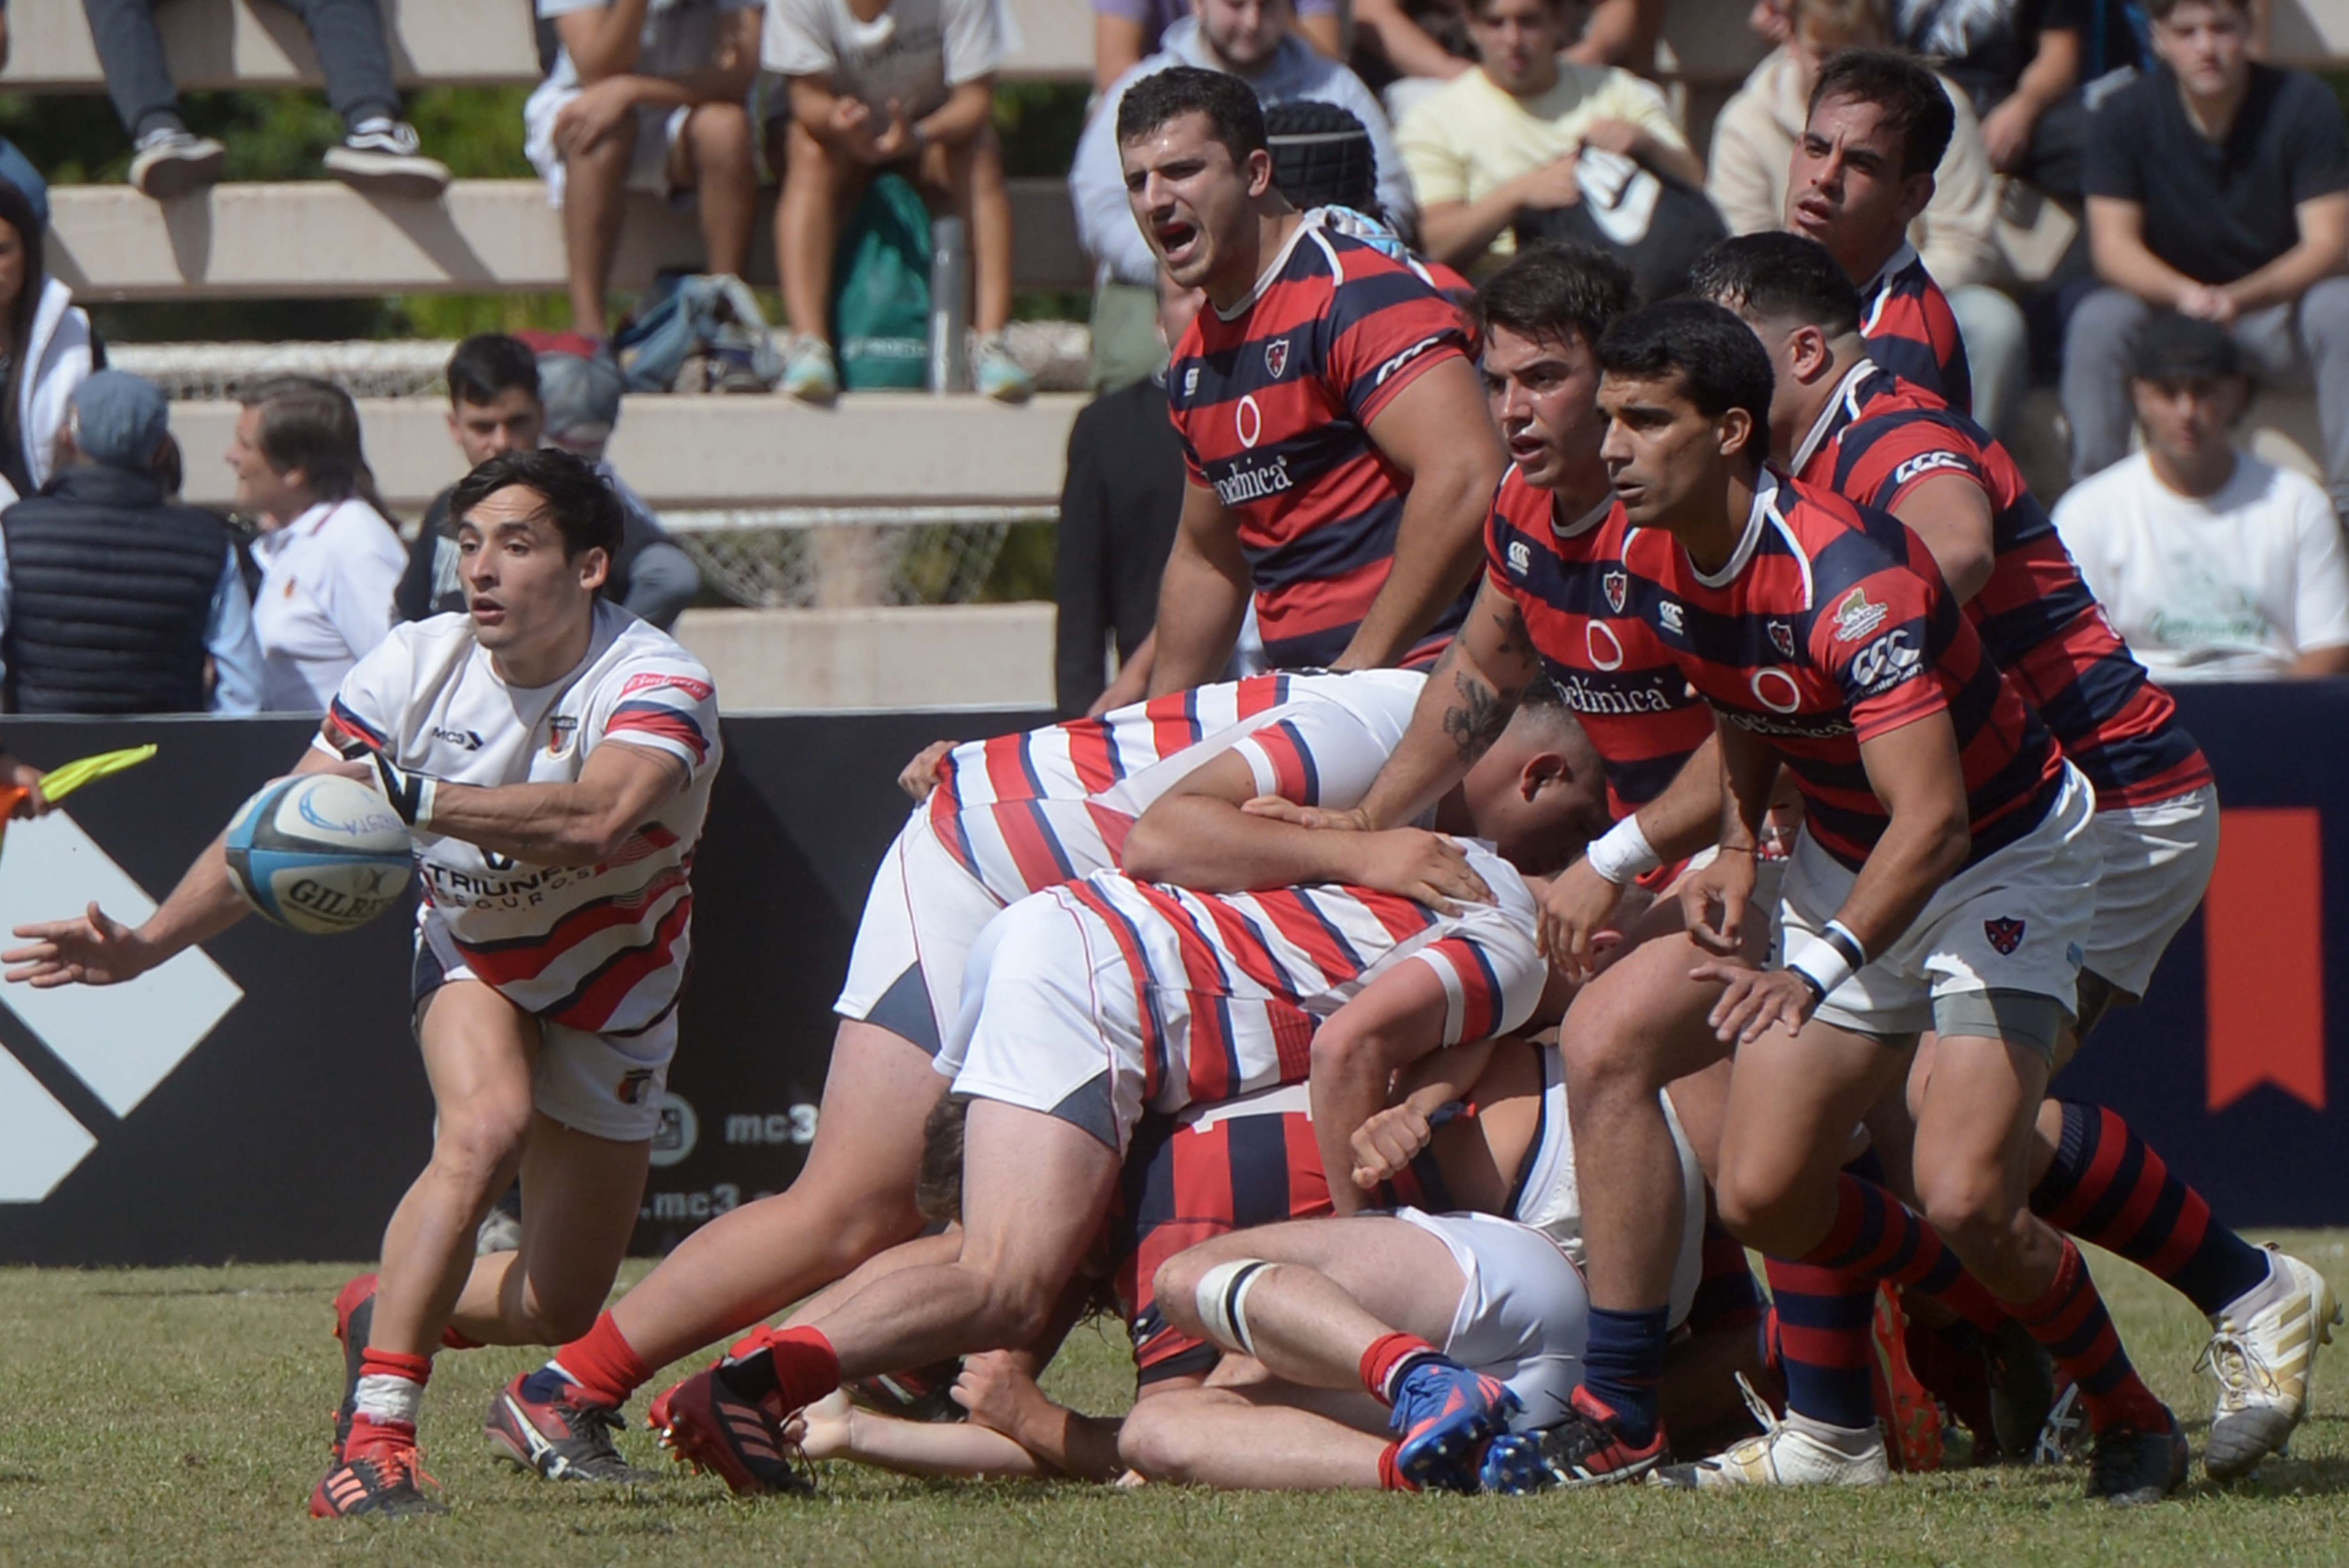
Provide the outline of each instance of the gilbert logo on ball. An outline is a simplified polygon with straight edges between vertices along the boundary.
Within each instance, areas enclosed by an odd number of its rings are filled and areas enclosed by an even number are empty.
[[[398,902],[412,872],[412,846],[408,829],[382,799],[364,786],[338,774],[315,773],[273,781],[241,808],[227,830],[227,857],[237,888],[254,910],[275,923],[306,934],[325,934],[355,929]]]

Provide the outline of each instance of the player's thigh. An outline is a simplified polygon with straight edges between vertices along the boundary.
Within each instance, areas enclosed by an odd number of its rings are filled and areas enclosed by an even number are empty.
[[[528,1130],[536,1065],[542,1047],[538,1020],[485,984],[467,977],[442,982],[417,1006],[415,1033],[435,1102],[438,1142],[465,1144],[475,1156],[502,1142],[518,1147]]]
[[[1451,1330],[1465,1280],[1452,1250],[1437,1234],[1390,1215],[1356,1215],[1340,1219],[1309,1220],[1241,1231],[1183,1255],[1185,1264],[1177,1281],[1191,1285],[1217,1263],[1245,1258],[1309,1268],[1330,1279],[1370,1314],[1396,1330],[1416,1334],[1439,1345]],[[1188,1289],[1182,1299],[1185,1313],[1195,1314]]]
[[[1119,1165],[1118,1151],[1071,1121],[1022,1106],[980,1098],[969,1106],[965,1136],[962,1264],[1009,1284],[1055,1293],[1071,1274],[1094,1237],[1113,1194]]]
[[[584,1332],[605,1298],[636,1224],[649,1159],[649,1140],[620,1141],[586,1133],[543,1114],[535,1116],[522,1169],[523,1200],[522,1240],[516,1265],[536,1314],[552,1315],[554,1331],[567,1337]]]
[[[1913,1150],[1914,1185],[1929,1217],[1938,1223],[2007,1214],[2019,1207],[2024,1198],[2027,1144],[2043,1096],[2049,1067],[2044,1054],[2013,1041],[1971,1035],[1944,1035],[1937,1041],[1934,1068],[1919,1104]]]
[[[1559,1043],[1572,1086],[1603,1077],[1651,1091],[1723,1059],[1729,1054],[1706,1019],[1723,990],[1720,983],[1692,978],[1692,970],[1713,959],[1682,932],[1654,936],[1616,962],[1576,998],[1560,1026]]]
[[[808,1161],[792,1190],[865,1198],[911,1208],[927,1119],[949,1087],[922,1048],[894,1031],[844,1018],[838,1024]]]
[[[1814,1020],[1795,1035],[1775,1028],[1740,1047],[1731,1079],[1728,1110],[1722,1137],[1719,1195],[1723,1220],[1734,1229],[1774,1209],[1789,1196],[1824,1185],[1845,1161],[1850,1134],[1877,1098],[1899,1080],[1907,1066],[1906,1040],[1894,1043]]]

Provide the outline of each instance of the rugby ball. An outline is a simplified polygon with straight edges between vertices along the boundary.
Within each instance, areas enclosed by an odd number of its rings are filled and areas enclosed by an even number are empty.
[[[412,872],[412,845],[409,830],[383,799],[355,780],[336,774],[309,773],[273,781],[250,799],[234,816],[226,834],[227,860],[237,889],[253,909],[274,923],[304,934],[326,934],[355,929],[398,902]]]

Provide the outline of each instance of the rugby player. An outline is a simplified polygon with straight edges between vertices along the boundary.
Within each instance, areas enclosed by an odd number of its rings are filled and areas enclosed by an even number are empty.
[[[962,1009],[941,1057],[956,1064],[955,1092],[969,1096],[959,1253],[950,1264],[898,1269],[801,1327],[754,1332],[725,1360],[656,1400],[652,1417],[679,1455],[720,1473],[736,1491],[774,1490],[769,1463],[781,1420],[852,1378],[1035,1340],[1104,1217],[1133,1128],[1146,1109],[1162,1113],[1371,1063],[1391,1076],[1432,1049],[1512,1031],[1532,1016],[1549,976],[1532,944],[1534,889],[1506,861],[1473,842],[1464,850],[1498,903],[1466,903],[1449,913],[1391,895],[1330,884],[1246,894],[1197,894],[1105,872],[1023,900],[990,923],[970,957]]]
[[[720,756],[716,697],[707,671],[669,637],[596,596],[622,538],[620,502],[588,465],[560,452],[523,449],[485,461],[452,492],[468,612],[401,625],[347,676],[298,773],[340,770],[369,781],[413,830],[425,893],[418,915],[414,1023],[437,1109],[432,1158],[391,1218],[378,1274],[352,1282],[336,1303],[347,1371],[334,1465],[309,1500],[316,1516],[442,1511],[425,1492],[415,1424],[435,1349],[446,1345],[559,1343],[586,1326],[607,1294],[634,1227],[677,1026],[677,998],[690,952],[690,861]],[[149,921],[133,931],[92,906],[83,918],[20,928],[8,979],[43,985],[124,982],[228,928],[247,913],[216,840]],[[521,1250],[474,1260],[475,1228],[519,1171],[525,1198]]]
[[[2057,1040],[2058,1070],[2108,1007],[2138,1002],[2158,958],[2200,902],[2218,857],[2219,803],[2207,762],[2177,718],[2175,705],[2137,663],[2096,605],[2010,455],[1976,424],[1876,364],[1860,335],[1858,295],[1826,251],[1796,235],[1756,233],[1716,245],[1693,269],[1692,290],[1735,312],[1756,334],[1774,363],[1774,450],[1798,480],[1893,513],[1925,542],[1992,653],[2096,791],[2095,827],[2102,865],[2080,982],[2079,1021]],[[2322,1275],[2297,1258],[2264,1253],[2210,1219],[2209,1206],[2109,1109],[2049,1099],[2039,1108],[2028,1172],[2033,1211],[2073,1235],[2128,1256],[2181,1290],[2213,1324],[2209,1365],[2223,1369],[2204,1463],[2220,1480],[2245,1473],[2284,1442],[2304,1414],[2312,1358],[2340,1311]],[[1865,1282],[1839,1314],[1811,1303],[1813,1327],[1835,1315],[1854,1330],[1864,1325],[1871,1287]],[[1845,1380],[1844,1413],[1865,1411],[1865,1378]],[[1930,1077],[1930,1046],[1916,1071]]]
[[[662,1365],[779,1312],[923,1229],[914,1197],[925,1119],[951,1081],[936,1059],[961,1001],[964,959],[989,920],[1027,895],[1118,864],[1138,833],[1149,877],[1214,884],[1229,869],[1227,842],[1250,857],[1248,885],[1276,887],[1318,880],[1316,836],[1240,817],[1236,805],[1258,794],[1291,792],[1310,802],[1350,803],[1375,775],[1416,700],[1422,676],[1388,671],[1258,677],[1174,694],[1092,718],[922,754],[905,775],[920,803],[877,869],[850,962],[814,1143],[804,1169],[784,1192],[739,1207],[694,1232],[645,1279],[539,1370],[516,1378],[492,1407],[491,1436],[550,1479],[625,1479],[628,1470],[608,1436],[614,1412]],[[1561,707],[1536,705],[1475,778],[1443,802],[1433,820],[1447,833],[1473,833],[1536,865],[1554,863],[1581,840],[1601,788],[1585,740]],[[1449,837],[1413,829],[1386,836],[1356,882],[1390,893],[1443,903],[1481,886]],[[1171,790],[1185,792],[1185,823],[1216,807],[1250,834],[1143,831],[1135,821]],[[1190,851],[1225,855],[1222,864],[1190,863]]]
[[[1459,624],[1475,567],[1483,507],[1504,466],[1498,442],[1480,404],[1457,308],[1404,263],[1287,202],[1277,189],[1257,97],[1244,79],[1224,73],[1178,66],[1142,79],[1120,101],[1116,131],[1133,213],[1153,250],[1177,284],[1204,289],[1208,303],[1174,349],[1166,383],[1173,418],[1185,448],[1189,486],[1162,589],[1150,690],[1160,695],[1215,678],[1230,656],[1252,589],[1266,659],[1271,666],[1357,668],[1429,661]]]
[[[1875,360],[1904,379],[1930,389],[1960,412],[1971,411],[1972,385],[1965,348],[1951,306],[1906,234],[1933,197],[1936,171],[1954,129],[1954,112],[1940,81],[1915,57],[1886,50],[1846,50],[1830,57],[1821,67],[1808,105],[1806,124],[1792,155],[1785,221],[1787,230],[1823,243],[1860,291],[1864,305],[1863,333]]]
[[[1717,1188],[1723,1222],[1764,1254],[1924,1288],[1989,1331],[2012,1315],[2079,1388],[2096,1442],[2088,1492],[2117,1502],[2152,1501],[2183,1483],[2188,1450],[2174,1418],[2134,1374],[2075,1245],[2030,1214],[2020,1175],[2057,1039],[2074,1009],[2097,868],[2091,790],[1988,656],[1923,545],[1894,519],[1798,485],[1766,464],[1771,366],[1754,333],[1720,305],[1692,300],[1656,306],[1618,324],[1600,346],[1607,460],[1634,533],[1625,556],[1644,615],[1716,713],[1727,791],[1720,855],[1680,890],[1692,926],[1732,944],[1748,923],[1764,816],[1782,763],[1800,783],[1806,813],[1779,901],[1781,967],[1711,969],[1727,986],[1713,1020],[1738,1051]],[[1852,1128],[1907,1071],[1918,1032],[1937,1033],[1935,1066],[1920,1096],[1911,1175],[1930,1225],[1880,1188],[1840,1173]],[[1847,1455],[1880,1454],[1878,1436],[1796,1418],[1785,1428]]]

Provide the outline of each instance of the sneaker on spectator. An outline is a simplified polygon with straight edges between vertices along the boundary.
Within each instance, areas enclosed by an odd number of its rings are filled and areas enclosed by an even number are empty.
[[[222,143],[174,126],[152,129],[137,140],[129,174],[129,182],[143,194],[156,201],[168,201],[218,182],[224,169],[225,149]]]
[[[443,163],[422,155],[417,133],[409,123],[376,117],[356,124],[340,145],[326,151],[323,164],[334,177],[369,195],[430,201],[440,196],[450,181],[450,172]]]
[[[793,335],[785,346],[782,373],[779,384],[781,390],[800,400],[816,404],[830,404],[839,393],[839,380],[831,347],[823,339],[806,333]]]
[[[978,340],[971,360],[975,389],[988,398],[1005,403],[1022,403],[1033,395],[1035,387],[1032,377],[1010,355],[1000,334]]]

